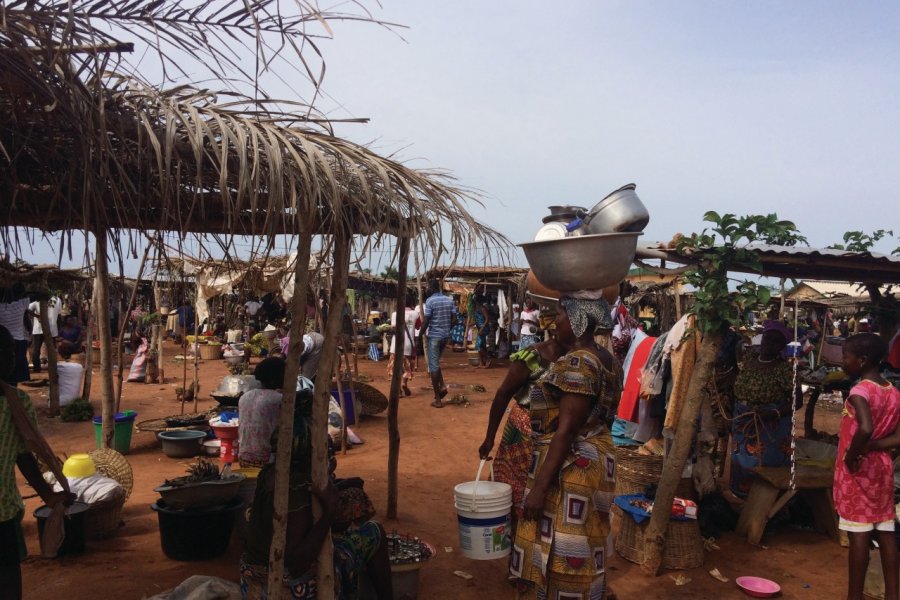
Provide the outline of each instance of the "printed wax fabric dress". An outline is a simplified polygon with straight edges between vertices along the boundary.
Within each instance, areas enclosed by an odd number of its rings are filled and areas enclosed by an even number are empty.
[[[534,448],[526,488],[533,487],[536,476],[544,462],[558,425],[559,397],[564,393],[583,395],[591,405],[591,413],[585,425],[576,437],[559,473],[558,482],[548,489],[543,516],[538,521],[524,520],[519,523],[510,559],[510,572],[512,576],[536,585],[538,599],[567,600],[603,600],[607,592],[605,573],[609,530],[609,510],[614,497],[615,479],[615,451],[608,427],[614,418],[622,387],[621,369],[608,370],[590,350],[574,350],[553,363],[538,385],[533,387],[531,397],[531,414]]]
[[[513,504],[519,519],[523,516],[521,508],[523,502],[527,476],[531,463],[533,450],[531,420],[528,406],[532,389],[548,369],[550,364],[533,346],[510,355],[510,362],[521,361],[529,370],[528,382],[513,395],[517,402],[510,409],[494,461],[495,480],[511,485],[512,490]]]
[[[757,354],[752,354],[745,361],[736,379],[734,387],[735,401],[732,426],[732,464],[730,485],[732,492],[740,497],[747,497],[754,475],[751,469],[759,466],[781,467],[790,465],[791,445],[791,415],[761,420],[757,414],[765,415],[792,403],[792,365],[782,360],[767,368],[759,359]]]

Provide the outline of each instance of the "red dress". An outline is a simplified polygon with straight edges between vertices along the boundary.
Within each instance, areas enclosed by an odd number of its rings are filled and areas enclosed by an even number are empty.
[[[835,466],[833,495],[836,512],[846,520],[859,523],[875,523],[892,520],[896,517],[893,499],[894,482],[893,477],[893,464],[887,451],[869,452],[863,455],[859,470],[855,473],[849,473],[843,459],[858,426],[852,407],[849,403],[845,403]],[[873,431],[872,440],[881,439],[893,433],[900,418],[900,392],[892,385],[880,386],[870,380],[863,380],[851,390],[850,395],[859,396],[866,400],[872,417]]]

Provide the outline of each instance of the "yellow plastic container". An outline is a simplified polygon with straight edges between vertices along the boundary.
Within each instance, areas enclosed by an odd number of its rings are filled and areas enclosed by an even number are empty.
[[[88,454],[84,453],[78,453],[70,456],[65,462],[63,466],[63,474],[68,478],[75,478],[88,477],[95,474],[96,470],[95,464]]]

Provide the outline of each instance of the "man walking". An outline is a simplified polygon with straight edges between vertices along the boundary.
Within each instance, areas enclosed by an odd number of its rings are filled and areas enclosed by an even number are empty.
[[[43,344],[48,343],[55,344],[55,340],[58,336],[58,326],[57,322],[61,309],[61,300],[54,296],[47,301],[47,307],[48,319],[50,331],[44,332],[42,326],[40,316],[40,301],[31,302],[29,309],[32,315],[32,372],[37,373],[41,373],[42,363],[41,356]]]
[[[434,392],[434,400],[430,406],[437,408],[443,408],[442,399],[447,395],[448,391],[443,379],[440,363],[441,355],[448,342],[456,311],[453,300],[441,292],[439,280],[431,280],[428,287],[430,294],[424,305],[424,319],[419,337],[425,336],[429,371]]]

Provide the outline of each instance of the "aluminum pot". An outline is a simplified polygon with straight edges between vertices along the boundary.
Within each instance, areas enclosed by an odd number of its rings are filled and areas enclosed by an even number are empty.
[[[642,232],[649,222],[649,212],[635,192],[636,184],[628,184],[611,193],[593,207],[584,219],[584,226],[588,234],[595,234],[625,232]]]
[[[539,282],[550,289],[563,292],[587,289],[597,289],[616,284],[624,279],[634,259],[639,231],[607,234],[586,235],[555,240],[532,242],[520,244],[528,262]]]

